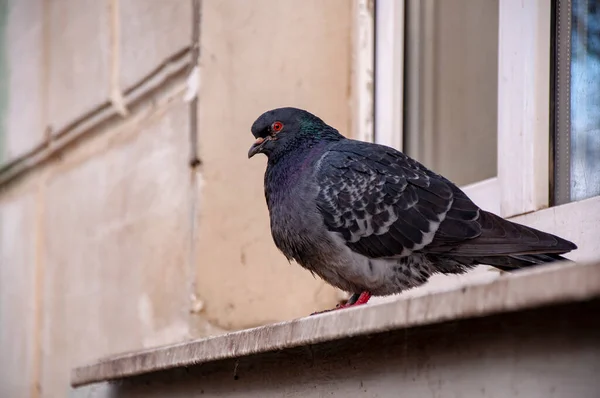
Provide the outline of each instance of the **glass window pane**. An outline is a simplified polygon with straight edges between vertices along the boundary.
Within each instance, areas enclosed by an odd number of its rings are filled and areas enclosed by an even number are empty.
[[[498,38],[499,6],[498,1],[464,0],[408,0],[406,4],[405,102],[404,151],[461,186],[497,176],[497,102]]]
[[[571,61],[570,114],[571,118],[570,199],[574,201],[600,195],[600,0],[572,0],[571,49]]]

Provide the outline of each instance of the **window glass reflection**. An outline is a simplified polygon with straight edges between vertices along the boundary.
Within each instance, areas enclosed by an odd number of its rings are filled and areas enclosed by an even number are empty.
[[[571,158],[571,200],[579,200],[600,195],[600,0],[572,0],[571,57],[571,146],[570,154]]]

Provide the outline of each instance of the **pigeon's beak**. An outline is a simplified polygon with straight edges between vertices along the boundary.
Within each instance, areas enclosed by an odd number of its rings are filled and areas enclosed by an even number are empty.
[[[267,140],[259,136],[250,148],[248,153],[248,157],[249,159],[255,155],[255,154],[260,153]]]

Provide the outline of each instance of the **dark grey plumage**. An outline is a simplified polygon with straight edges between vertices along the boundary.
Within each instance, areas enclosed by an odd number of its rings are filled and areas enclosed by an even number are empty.
[[[561,259],[560,255],[576,248],[574,244],[551,234],[505,220],[476,206],[456,185],[400,152],[389,147],[347,139],[314,115],[296,108],[280,108],[262,114],[251,127],[257,141],[250,150],[249,157],[264,152],[268,158],[265,180],[265,193],[270,214],[271,230],[275,243],[288,259],[292,259],[333,285],[356,294],[365,291],[375,295],[389,295],[422,284],[434,273],[461,273],[479,264],[489,264],[505,271]]]

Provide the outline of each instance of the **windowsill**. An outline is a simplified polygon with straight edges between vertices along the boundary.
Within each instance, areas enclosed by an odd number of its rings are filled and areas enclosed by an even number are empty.
[[[103,359],[95,363],[76,368],[72,371],[71,382],[75,387],[163,370],[188,366],[276,351],[295,347],[342,340],[354,337],[441,323],[452,320],[460,320],[528,310],[562,304],[582,302],[600,298],[600,263],[588,264],[561,264],[557,263],[536,269],[503,275],[493,281],[461,286],[449,291],[328,313],[193,341],[118,355]]]

